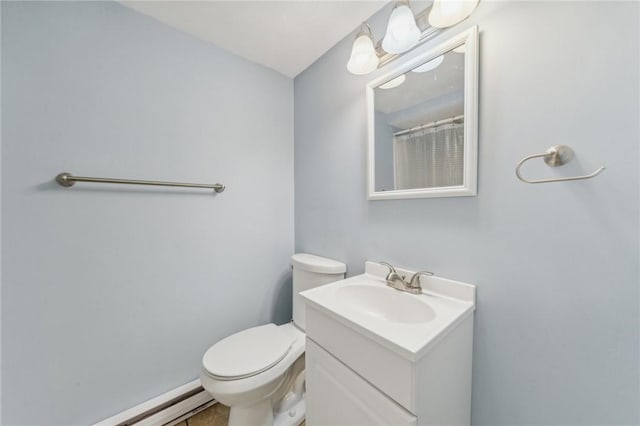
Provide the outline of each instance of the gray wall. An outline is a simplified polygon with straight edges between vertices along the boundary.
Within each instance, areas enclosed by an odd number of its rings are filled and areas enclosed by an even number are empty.
[[[472,418],[475,425],[500,425],[639,424],[639,294],[638,290],[639,180],[639,62],[638,3],[629,2],[482,2],[472,19],[445,33],[445,37],[476,23],[480,24],[479,193],[477,197],[367,202],[365,194],[366,153],[365,84],[378,75],[359,77],[348,74],[345,67],[354,34],[346,38],[295,79],[295,183],[296,249],[347,261],[349,276],[362,272],[364,259],[381,260],[408,267],[433,270],[438,275],[477,284],[478,292],[475,335]],[[594,180],[529,186],[515,179],[514,166],[523,156],[540,152],[557,143],[570,144],[578,156],[565,172],[534,164],[525,171],[532,177],[588,172],[605,163],[607,170]],[[377,40],[382,37],[388,9],[370,21]]]
[[[2,380],[2,425],[90,424],[198,377],[203,352],[216,340],[243,328],[272,320],[282,322],[290,318],[290,257],[293,247],[293,80],[176,31],[113,2],[2,3]],[[66,170],[86,175],[225,183],[228,189],[219,195],[200,190],[81,185],[65,190],[51,181],[56,174]]]

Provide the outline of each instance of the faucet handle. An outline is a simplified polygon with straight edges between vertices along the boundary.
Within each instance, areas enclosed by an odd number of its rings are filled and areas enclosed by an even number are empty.
[[[379,261],[378,264],[385,266],[389,268],[389,273],[397,273],[395,269],[392,265],[388,263],[383,261]]]
[[[392,264],[385,262],[377,262],[381,265],[383,265],[389,268],[389,272],[387,275],[387,281],[391,280],[397,276],[399,276],[397,270],[396,272],[396,268],[394,268]]]
[[[403,280],[403,278],[396,270],[392,265],[386,262],[380,261],[378,263],[389,268],[389,272],[386,277],[386,281],[391,281],[399,279]]]
[[[409,287],[414,288],[421,288],[420,276],[424,275],[425,276],[432,276],[435,274],[434,273],[427,271],[421,271],[417,272],[412,276],[410,280]]]

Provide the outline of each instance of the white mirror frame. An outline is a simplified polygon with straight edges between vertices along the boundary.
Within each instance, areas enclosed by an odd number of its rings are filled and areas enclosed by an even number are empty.
[[[472,196],[477,195],[477,164],[478,152],[477,144],[478,112],[478,27],[474,26],[427,51],[400,63],[392,71],[369,83],[366,88],[368,146],[368,200],[378,200],[445,197]],[[465,46],[464,92],[464,161],[463,184],[458,186],[423,188],[375,192],[375,118],[374,89],[381,84],[409,71],[420,64],[425,63],[464,44]]]

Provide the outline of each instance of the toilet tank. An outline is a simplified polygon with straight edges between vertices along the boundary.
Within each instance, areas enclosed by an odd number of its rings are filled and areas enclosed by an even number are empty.
[[[346,264],[333,260],[310,254],[299,253],[292,256],[293,276],[293,320],[296,325],[303,330],[305,330],[305,303],[299,293],[306,290],[336,281],[344,279],[346,270]]]

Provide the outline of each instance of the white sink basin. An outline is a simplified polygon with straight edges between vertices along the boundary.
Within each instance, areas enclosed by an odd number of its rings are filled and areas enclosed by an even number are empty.
[[[426,353],[431,345],[465,318],[473,314],[475,307],[475,286],[437,277],[421,277],[423,294],[413,294],[402,292],[387,286],[385,279],[387,268],[376,263],[366,262],[366,273],[299,293],[307,304],[306,314],[307,318],[321,312],[336,321],[394,351],[408,359],[418,359]],[[402,275],[410,277],[413,272],[397,268]]]
[[[377,320],[408,324],[427,323],[435,318],[435,312],[428,304],[421,301],[416,296],[389,288],[358,284],[352,284],[337,289],[336,296],[339,302],[347,308],[369,316]]]

